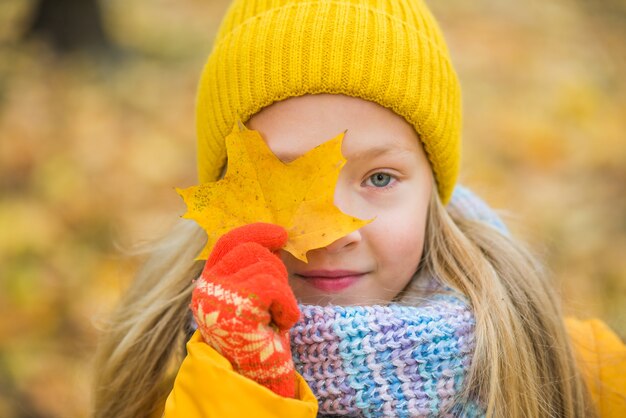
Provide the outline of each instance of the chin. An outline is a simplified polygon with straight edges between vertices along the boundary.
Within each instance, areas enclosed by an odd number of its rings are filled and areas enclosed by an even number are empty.
[[[357,305],[361,306],[368,305],[383,305],[389,303],[389,299],[378,297],[371,295],[355,295],[354,292],[348,292],[344,293],[334,293],[330,294],[326,293],[312,294],[310,293],[297,297],[298,301],[303,304],[324,306],[331,305],[348,306]]]

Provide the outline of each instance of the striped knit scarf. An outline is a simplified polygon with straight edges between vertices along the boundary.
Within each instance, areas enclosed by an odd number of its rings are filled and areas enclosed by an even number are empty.
[[[378,306],[329,306],[301,305],[302,318],[291,331],[292,353],[296,369],[305,379],[319,401],[320,416],[333,415],[368,417],[437,417],[447,410],[447,416],[481,416],[477,407],[460,403],[458,398],[469,367],[474,345],[473,333],[474,318],[469,307],[462,298],[449,295],[437,295],[417,307],[396,305]]]

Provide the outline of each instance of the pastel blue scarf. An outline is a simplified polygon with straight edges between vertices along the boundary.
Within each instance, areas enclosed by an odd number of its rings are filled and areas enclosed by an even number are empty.
[[[447,416],[481,416],[480,411],[473,405],[466,407],[459,396],[470,363],[474,345],[474,318],[469,307],[460,297],[437,295],[418,307],[397,305],[377,306],[325,306],[301,305],[302,319],[291,331],[293,359],[297,370],[305,379],[318,399],[321,415],[332,415],[374,417],[437,417],[447,411]]]

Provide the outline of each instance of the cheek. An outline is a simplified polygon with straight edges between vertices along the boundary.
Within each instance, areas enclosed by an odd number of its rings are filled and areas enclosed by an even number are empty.
[[[414,204],[407,207],[381,214],[370,226],[372,231],[368,231],[380,263],[386,263],[387,267],[397,272],[406,270],[413,273],[421,258],[423,249],[427,208],[421,204]]]
[[[285,266],[287,270],[290,275],[299,267],[301,268],[305,268],[307,264],[297,259],[287,251],[281,249],[279,251],[279,255]]]

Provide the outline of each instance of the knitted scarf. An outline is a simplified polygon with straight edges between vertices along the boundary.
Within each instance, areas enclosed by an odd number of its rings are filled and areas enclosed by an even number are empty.
[[[436,295],[417,307],[394,304],[383,306],[330,306],[300,305],[302,318],[291,331],[292,353],[296,369],[305,379],[319,401],[319,415],[336,415],[366,417],[439,417],[445,412],[451,416],[481,416],[477,407],[460,403],[459,395],[470,364],[474,343],[474,317],[468,305],[461,297],[450,295]]]

